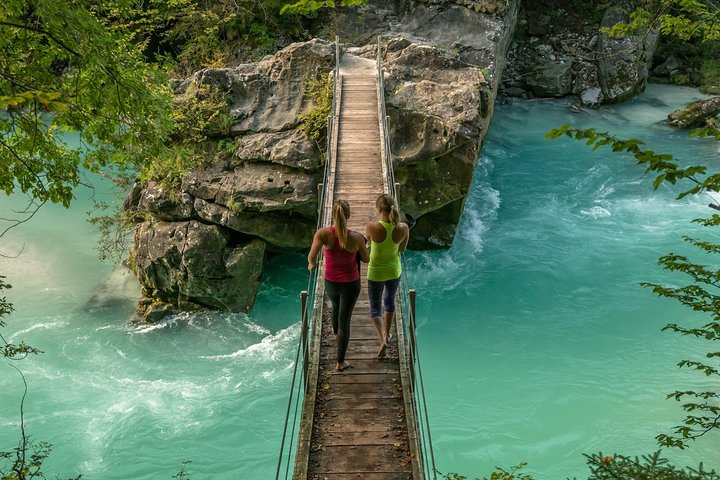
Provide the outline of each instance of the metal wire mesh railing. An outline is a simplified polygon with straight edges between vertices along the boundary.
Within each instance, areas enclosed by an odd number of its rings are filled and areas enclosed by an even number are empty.
[[[309,271],[306,289],[300,293],[301,321],[300,333],[293,366],[293,372],[275,478],[277,480],[281,478],[288,479],[291,475],[291,469],[297,450],[296,432],[299,428],[299,420],[298,416],[301,409],[304,395],[308,387],[310,358],[310,340],[314,334],[314,311],[317,305],[316,288],[320,267]],[[328,187],[332,185],[332,176],[334,172],[334,160],[336,139],[336,130],[338,95],[340,84],[339,68],[340,64],[340,50],[339,41],[337,36],[334,43],[335,53],[335,67],[333,73],[333,88],[332,109],[327,121],[327,148],[325,156],[323,176],[323,183],[318,184],[318,213],[317,228],[325,226],[329,220],[327,213],[330,209],[326,207],[332,203],[332,193]]]
[[[405,321],[403,325],[405,332],[404,338],[409,370],[409,384],[416,423],[418,430],[418,441],[422,457],[422,463],[423,477],[427,479],[437,479],[437,474],[432,443],[424,384],[416,335],[416,291],[408,287],[406,263],[403,255],[401,255],[402,271],[400,287],[398,294],[400,301],[399,310]],[[388,193],[398,200],[388,128],[389,120],[386,109],[384,90],[384,71],[382,67],[382,43],[379,35],[377,49],[378,98],[381,118],[381,138],[383,162],[383,174],[385,175]]]

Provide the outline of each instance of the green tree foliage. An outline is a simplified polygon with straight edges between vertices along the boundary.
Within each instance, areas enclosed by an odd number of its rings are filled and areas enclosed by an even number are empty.
[[[587,480],[720,480],[720,476],[714,470],[706,471],[701,463],[697,469],[689,468],[680,469],[670,464],[668,460],[662,457],[659,451],[651,455],[646,455],[641,458],[618,455],[608,456],[601,453],[589,455],[585,455],[590,472]]]
[[[40,351],[27,345],[23,342],[17,345],[12,344],[7,341],[4,336],[0,333],[0,338],[2,355],[5,359],[18,360],[26,357],[30,354],[42,353]],[[0,329],[6,325],[4,318],[15,310],[13,306],[4,296],[0,298]],[[12,287],[5,282],[5,276],[0,275],[0,292],[1,292]]]
[[[281,14],[311,15],[323,8],[333,8],[337,6],[343,6],[345,7],[361,5],[367,2],[367,0],[299,0],[299,1],[285,5],[281,10]]]
[[[720,476],[714,470],[706,471],[701,463],[696,470],[690,466],[683,469],[673,466],[659,451],[652,454],[633,458],[620,455],[605,455],[601,453],[585,455],[589,473],[586,480],[720,480]],[[498,467],[488,476],[481,477],[484,480],[534,480],[533,476],[522,472],[527,463],[522,463],[508,470]],[[470,478],[456,473],[451,473],[442,476],[442,480],[468,480]],[[473,480],[481,480],[476,476]]]
[[[496,467],[489,477],[483,477],[482,480],[533,480],[533,477],[520,471],[527,465],[526,463],[522,463],[507,470],[501,467]],[[468,477],[455,473],[442,474],[442,480],[469,480]],[[473,480],[480,480],[482,479],[476,478]]]
[[[717,80],[720,76],[720,65],[717,60],[720,49],[720,9],[714,0],[635,0],[634,4],[638,7],[632,14],[629,23],[619,23],[608,29],[609,33],[617,35],[640,34],[651,29],[660,31],[669,41],[668,46],[670,53],[665,53],[683,58],[687,65],[692,65],[690,71],[672,74],[671,80],[678,85],[697,85],[702,92],[710,94],[720,94],[720,85]],[[690,73],[695,70],[696,74]]]
[[[147,55],[165,65],[174,75],[183,77],[203,67],[217,67],[275,52],[278,40],[287,35],[287,39],[299,38],[302,28],[296,19],[281,16],[280,11],[286,2],[282,0],[219,0],[211,2],[200,0],[147,0],[129,8],[117,4],[119,0],[104,2],[99,14],[112,20],[114,24],[123,26],[133,33],[133,40],[143,46]]]
[[[144,61],[140,50],[123,30],[113,29],[91,13],[93,5],[90,1],[64,2],[53,0],[7,0],[0,3],[0,189],[9,195],[17,191],[27,194],[37,206],[49,201],[69,207],[73,189],[81,183],[84,171],[100,172],[109,169],[137,168],[161,152],[171,125],[171,94],[165,77],[160,70]],[[78,144],[72,144],[68,138],[79,138]]]
[[[674,37],[684,41],[695,39],[705,42],[720,40],[720,10],[714,2],[699,0],[636,0],[636,8],[631,15],[630,22],[626,24],[620,23],[609,29],[609,33],[620,35],[645,31],[649,28],[658,28],[662,34]]]

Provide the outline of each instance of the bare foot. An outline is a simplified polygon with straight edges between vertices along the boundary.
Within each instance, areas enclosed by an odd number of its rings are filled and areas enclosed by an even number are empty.
[[[393,337],[393,335],[391,332],[386,338],[386,344],[388,344],[392,341]]]
[[[336,371],[340,372],[352,367],[352,366],[348,361],[344,361],[341,365],[341,363],[336,363],[335,370]]]
[[[384,342],[383,342],[378,352],[377,357],[380,358],[385,357],[386,355],[387,344]]]

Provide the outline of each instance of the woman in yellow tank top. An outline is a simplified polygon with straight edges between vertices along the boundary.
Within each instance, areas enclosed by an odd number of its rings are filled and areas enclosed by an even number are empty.
[[[370,241],[370,258],[367,275],[368,283],[368,292],[372,321],[378,336],[380,345],[378,357],[384,357],[389,342],[392,336],[390,332],[395,310],[395,297],[400,281],[401,271],[400,252],[405,251],[409,238],[409,226],[399,221],[399,214],[394,198],[386,193],[379,196],[376,202],[376,207],[380,217],[380,221],[367,224],[366,229],[366,234]]]

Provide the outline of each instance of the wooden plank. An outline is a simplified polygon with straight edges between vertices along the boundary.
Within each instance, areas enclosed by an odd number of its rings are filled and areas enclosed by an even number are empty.
[[[408,453],[403,448],[403,444],[391,447],[370,445],[364,446],[325,446],[324,455],[315,457],[312,465],[314,472],[321,475],[331,473],[366,472],[389,474],[390,473],[409,473],[409,467],[410,461]]]
[[[340,397],[373,398],[402,398],[402,392],[394,386],[386,385],[377,386],[377,385],[368,386],[367,384],[358,384],[354,383],[342,384],[342,387],[328,381],[327,388],[323,388],[323,383],[321,386],[325,394]]]
[[[348,445],[358,446],[365,445],[388,445],[403,440],[405,433],[402,428],[399,428],[388,431],[382,431],[372,432],[368,431],[360,432],[331,432],[327,431],[319,432],[317,436],[317,445],[335,446]]]
[[[413,478],[411,472],[384,472],[380,473],[362,472],[356,472],[334,473],[323,472],[312,476],[310,480],[409,480]]]
[[[390,374],[397,374],[400,370],[388,362],[379,362],[375,359],[371,359],[349,358],[353,366],[352,370],[358,370],[367,373],[381,374],[385,373]],[[334,374],[335,357],[330,357],[332,358],[323,359],[320,364],[321,370]]]
[[[352,432],[387,432],[397,429],[403,429],[404,415],[400,412],[396,412],[399,407],[395,406],[387,408],[346,409],[333,411],[332,416],[322,411],[318,414],[318,419],[326,421],[325,428],[321,431],[341,434]],[[383,402],[393,401],[391,399],[382,399]],[[375,403],[368,399],[363,399],[369,403]],[[329,404],[325,404],[326,409]],[[337,402],[341,404],[344,402]]]

